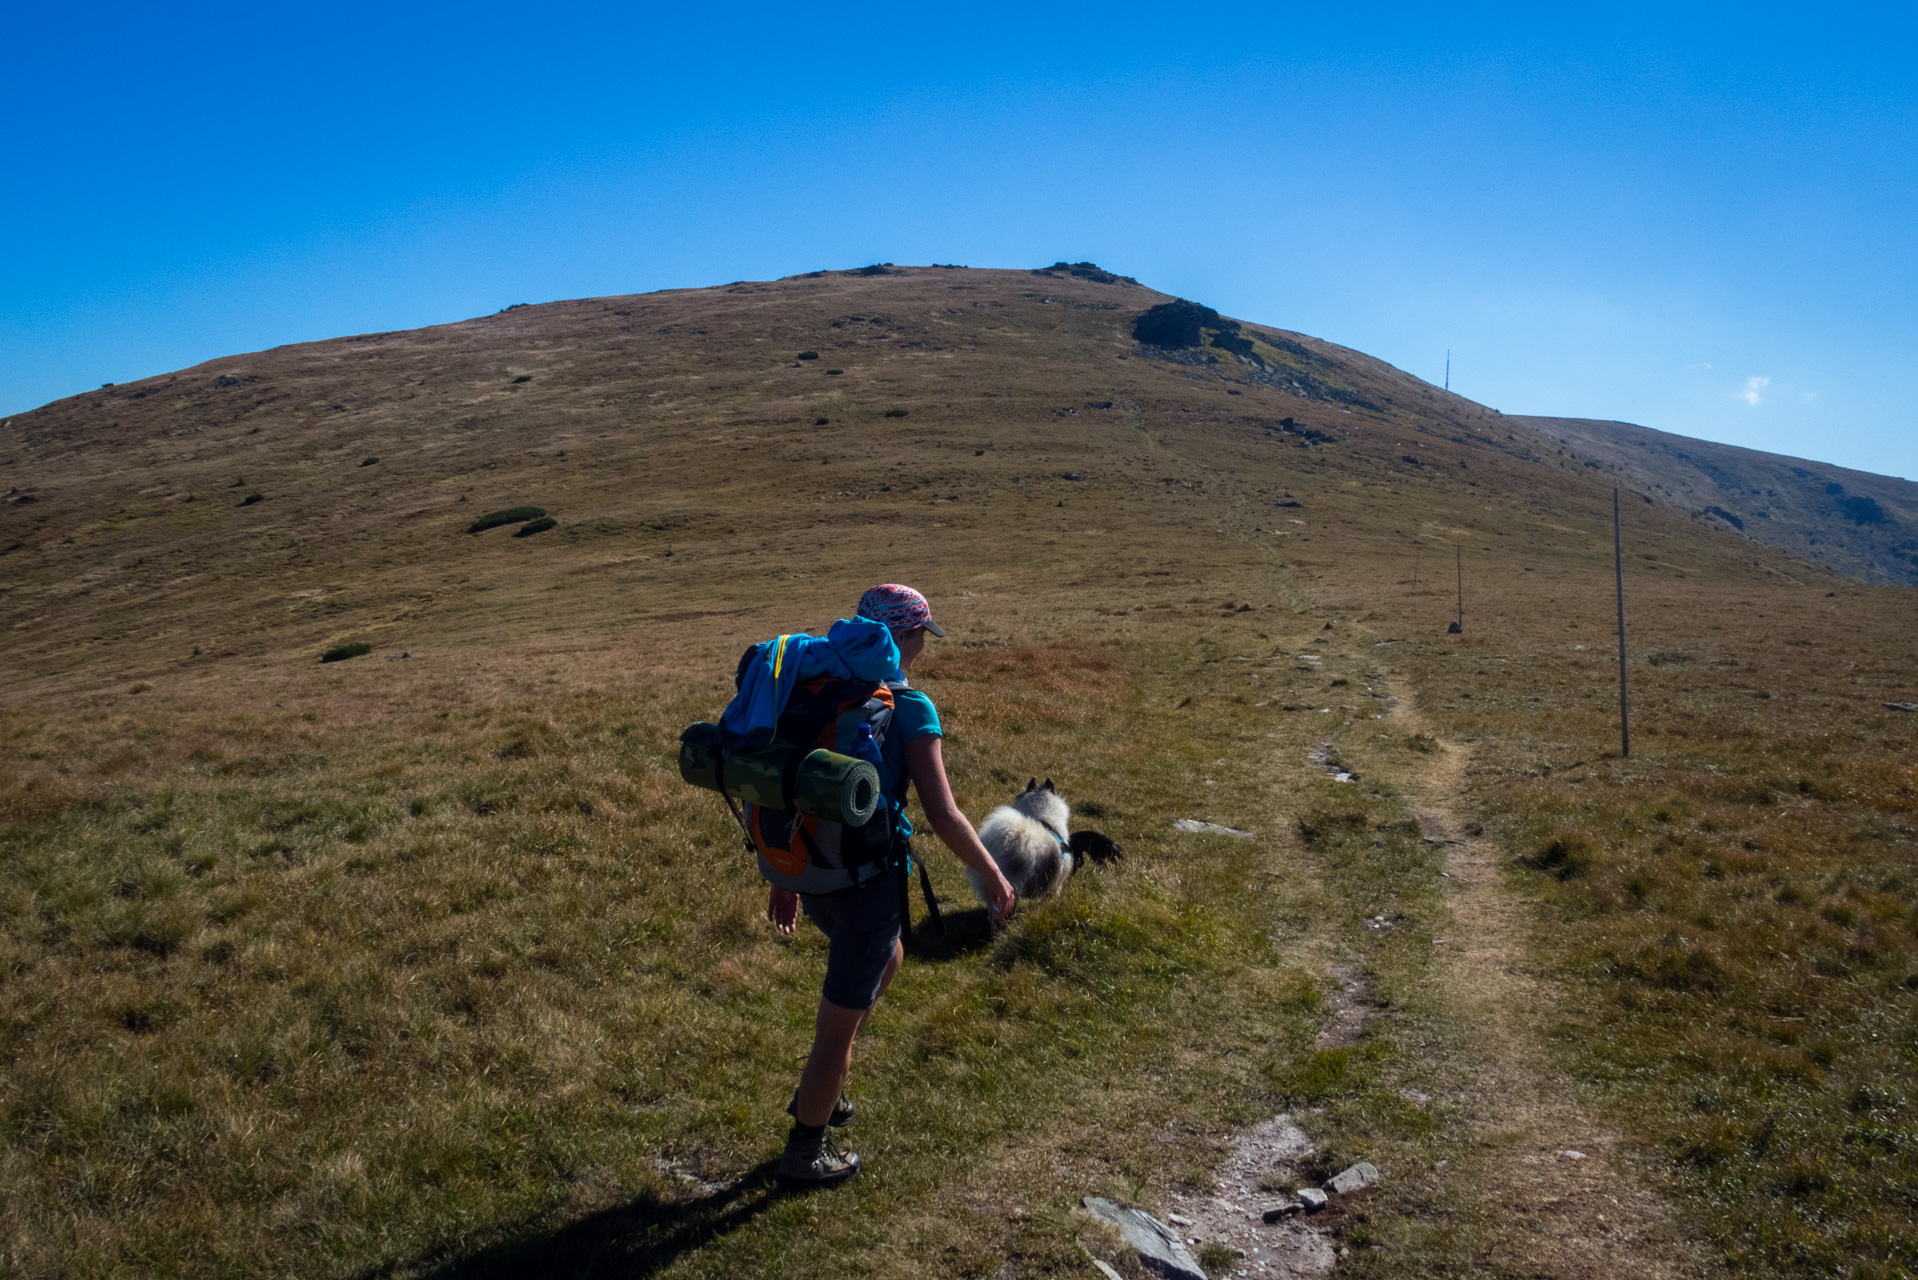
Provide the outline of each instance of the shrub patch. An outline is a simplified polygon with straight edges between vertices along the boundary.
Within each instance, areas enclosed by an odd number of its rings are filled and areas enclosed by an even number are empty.
[[[546,514],[543,508],[528,505],[510,508],[492,512],[482,516],[473,522],[466,531],[470,534],[477,533],[500,525],[521,523],[542,518]]]

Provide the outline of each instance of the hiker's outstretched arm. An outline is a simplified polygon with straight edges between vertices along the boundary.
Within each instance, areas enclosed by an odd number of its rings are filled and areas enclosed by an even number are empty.
[[[1010,914],[1016,902],[1013,890],[977,836],[976,832],[954,801],[943,764],[942,739],[934,734],[910,740],[905,747],[907,768],[929,822],[938,838],[980,876],[994,915],[1001,919]]]

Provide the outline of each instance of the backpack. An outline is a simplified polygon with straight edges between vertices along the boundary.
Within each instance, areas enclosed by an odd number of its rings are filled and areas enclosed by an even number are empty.
[[[773,884],[799,893],[822,894],[855,887],[877,876],[894,862],[897,816],[905,796],[886,795],[867,823],[857,827],[751,802],[743,805],[743,824],[763,877]],[[893,717],[894,683],[821,675],[796,685],[773,730],[773,742],[858,756],[861,725],[870,725],[874,743],[883,748]],[[756,651],[750,648],[742,657],[737,682],[742,682]]]

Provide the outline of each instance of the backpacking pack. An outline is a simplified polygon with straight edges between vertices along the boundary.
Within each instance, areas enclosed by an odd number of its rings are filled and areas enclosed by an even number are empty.
[[[743,806],[743,823],[763,876],[773,884],[801,893],[821,894],[855,887],[881,874],[894,860],[898,810],[904,796],[885,795],[869,819],[860,826],[808,816],[789,805],[781,809],[750,801]],[[773,730],[773,741],[808,750],[823,749],[847,756],[875,755],[883,746],[893,718],[893,691],[904,682],[843,679],[823,674],[794,686]],[[742,655],[738,681],[742,685],[757,648]],[[796,750],[791,758],[797,761],[805,752]]]

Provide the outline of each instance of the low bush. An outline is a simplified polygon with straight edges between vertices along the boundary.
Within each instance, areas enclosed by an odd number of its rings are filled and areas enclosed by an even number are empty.
[[[514,537],[527,537],[556,527],[556,520],[549,517],[544,517],[532,520],[516,531]]]
[[[352,642],[332,647],[320,656],[321,663],[329,663],[366,655],[371,652],[370,644],[363,642]]]
[[[536,520],[545,516],[545,509],[535,506],[519,506],[489,513],[475,520],[467,530],[469,535],[502,525],[522,523],[531,520]]]
[[[1301,837],[1308,846],[1319,846],[1336,839],[1342,835],[1361,830],[1368,824],[1364,813],[1326,809],[1316,809],[1298,818],[1297,823]]]
[[[1591,852],[1586,842],[1574,836],[1558,836],[1533,854],[1520,858],[1527,867],[1554,875],[1558,880],[1569,880],[1589,870],[1592,862]]]
[[[377,464],[380,460],[378,456],[369,456],[364,459],[360,465],[364,467]]]
[[[244,497],[239,505],[243,507],[255,504],[264,500],[264,495],[257,492],[253,492]]]

